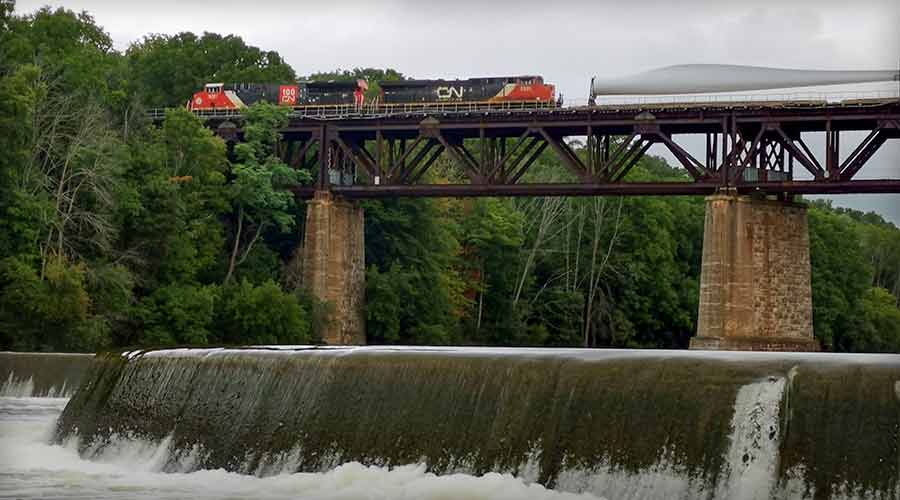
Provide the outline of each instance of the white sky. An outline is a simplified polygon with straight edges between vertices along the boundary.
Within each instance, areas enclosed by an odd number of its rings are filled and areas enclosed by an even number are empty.
[[[44,4],[89,11],[110,34],[119,50],[148,33],[210,32],[238,34],[249,44],[279,52],[299,75],[338,68],[391,67],[413,77],[461,77],[507,74],[540,74],[557,85],[568,101],[587,99],[590,76],[613,77],[673,64],[722,63],[817,69],[888,69],[900,66],[900,0],[682,0],[600,1],[578,0],[454,0],[448,1],[410,0],[255,0],[157,0],[152,2],[127,0],[83,0],[49,1],[18,0],[17,13],[32,12]],[[862,172],[868,177],[900,177],[900,141],[889,141]],[[836,197],[839,204],[878,211],[900,225],[900,196]],[[849,136],[841,142],[846,150],[855,139]],[[866,89],[894,89],[888,85],[875,85]]]

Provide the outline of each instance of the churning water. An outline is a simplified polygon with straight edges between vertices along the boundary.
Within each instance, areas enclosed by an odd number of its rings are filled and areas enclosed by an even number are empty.
[[[0,498],[143,499],[233,498],[354,499],[595,499],[590,494],[577,495],[549,490],[538,484],[528,484],[510,475],[489,473],[479,477],[462,474],[439,476],[426,472],[424,465],[409,465],[390,468],[367,467],[355,462],[347,463],[325,473],[285,473],[262,477],[215,470],[196,470],[190,453],[179,455],[177,472],[160,472],[166,464],[171,471],[172,451],[169,439],[156,443],[130,439],[119,439],[100,450],[79,454],[75,440],[71,439],[59,445],[51,444],[55,422],[68,400],[64,398],[0,397]]]

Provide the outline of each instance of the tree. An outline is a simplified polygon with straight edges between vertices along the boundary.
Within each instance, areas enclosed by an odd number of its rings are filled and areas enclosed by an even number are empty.
[[[847,257],[862,255],[859,231],[850,217],[812,206],[808,212],[809,222],[814,334],[822,341],[826,349],[844,351],[852,349],[853,343],[852,337],[856,334],[854,320],[859,314],[859,301],[872,282],[872,270],[864,260]]]
[[[215,82],[268,83],[276,84],[296,82],[296,74],[277,52],[263,50],[246,44],[239,36],[231,35],[224,36],[206,32],[201,37],[187,31],[174,35],[149,35],[139,42],[133,43],[126,52],[133,84],[133,91],[141,96],[141,102],[148,107],[172,107],[182,105],[196,92],[200,91],[205,83]]]
[[[215,337],[218,341],[230,344],[306,344],[310,338],[310,327],[307,311],[293,294],[286,293],[272,280],[266,281],[257,287],[244,278],[240,283],[222,288],[219,302],[216,307],[215,326]]]
[[[15,0],[0,0],[0,29],[8,29],[8,24],[14,10],[15,4]]]
[[[48,95],[42,99],[34,114],[37,133],[34,140],[30,175],[36,176],[36,181],[46,192],[52,202],[52,212],[47,215],[47,232],[41,247],[42,269],[53,255],[80,259],[87,253],[105,253],[110,250],[115,230],[110,218],[117,191],[116,181],[119,177],[117,170],[121,164],[118,157],[124,154],[124,149],[114,132],[107,127],[103,108],[96,102],[78,102],[68,96],[58,99]]]
[[[551,198],[536,198],[516,206],[517,211],[522,212],[526,227],[524,228],[530,248],[527,252],[527,257],[522,265],[522,269],[513,300],[514,307],[518,304],[537,260],[538,253],[544,251],[549,241],[553,241],[562,234],[561,227],[565,228],[566,224],[561,220],[566,212],[566,201],[562,198],[555,197]]]
[[[0,171],[0,236],[0,254],[9,255],[38,254],[38,249],[34,242],[39,241],[43,232],[42,214],[50,212],[49,199],[41,195],[42,191],[38,182],[40,176],[34,176],[31,166],[34,113],[38,94],[35,82],[39,79],[40,69],[32,65],[18,66],[8,75],[0,76],[0,163],[3,167]]]
[[[522,213],[515,210],[509,200],[479,199],[469,204],[463,215],[461,241],[465,263],[464,272],[476,278],[471,285],[475,293],[474,309],[469,316],[471,325],[467,334],[477,344],[493,344],[507,342],[518,344],[528,343],[524,334],[523,311],[517,308],[516,298],[522,259],[521,247],[524,243],[524,229],[525,221]]]
[[[108,343],[111,321],[122,313],[123,301],[113,299],[115,294],[98,292],[118,286],[128,294],[131,280],[124,268],[108,264],[116,234],[112,213],[119,194],[120,167],[127,151],[108,122],[105,106],[111,88],[104,76],[105,70],[115,64],[117,56],[111,49],[110,39],[88,14],[45,8],[28,17],[5,18],[0,79],[0,105],[5,109],[1,120],[0,159],[0,226],[7,230],[0,238],[0,249],[6,258],[5,282],[0,284],[4,328],[14,332],[15,343],[37,349],[88,350]]]
[[[327,81],[333,80],[338,81],[366,80],[368,84],[368,89],[366,93],[367,100],[374,100],[380,98],[381,92],[381,88],[378,82],[389,81],[397,81],[405,79],[403,74],[391,68],[382,69],[374,68],[355,68],[352,70],[346,70],[338,69],[328,72],[320,72],[311,74],[308,78],[309,80],[318,81],[322,80]]]
[[[122,228],[117,247],[122,262],[127,263],[141,278],[139,284],[143,292],[171,283],[193,283],[213,273],[220,260],[225,241],[224,232],[220,219],[229,209],[225,180],[227,165],[225,144],[188,111],[181,109],[168,110],[161,129],[151,129],[131,141],[131,160],[125,173],[127,192],[118,205],[117,225]]]
[[[851,350],[855,352],[900,352],[900,310],[897,306],[897,298],[883,288],[871,287],[863,296],[861,302],[861,321],[858,321],[853,333]]]
[[[218,288],[213,285],[201,286],[189,284],[173,284],[158,288],[141,300],[135,310],[135,316],[141,324],[143,334],[138,340],[141,345],[161,346],[180,344],[207,345],[212,337],[212,326],[218,292]]]
[[[235,146],[236,163],[232,166],[233,181],[228,185],[234,211],[235,228],[224,283],[230,282],[237,266],[243,263],[265,230],[275,228],[282,232],[288,231],[295,224],[291,211],[294,201],[293,195],[288,188],[312,180],[309,172],[292,169],[274,155],[278,138],[278,129],[287,123],[288,110],[266,103],[257,103],[245,112],[244,142]]]
[[[32,351],[91,351],[105,347],[109,342],[109,325],[103,318],[94,314],[92,301],[86,289],[86,269],[82,264],[71,265],[62,259],[55,259],[46,266],[43,277],[39,276],[32,266],[16,258],[7,258],[0,262],[0,348]]]
[[[461,279],[454,266],[459,250],[456,222],[450,215],[452,204],[443,200],[409,199],[364,202],[366,216],[365,235],[367,274],[366,281],[367,313],[367,334],[370,341],[376,343],[447,344],[457,339],[459,319],[465,302]]]
[[[0,203],[0,212],[11,215],[13,234],[19,243],[8,243],[14,246],[33,242],[34,232],[43,232],[43,246],[40,250],[44,264],[48,252],[84,252],[86,246],[96,243],[103,247],[109,240],[109,227],[105,215],[114,191],[110,169],[115,168],[112,158],[123,150],[110,129],[104,108],[110,87],[104,76],[117,59],[109,37],[86,13],[76,14],[68,10],[43,8],[28,17],[4,17],[4,25],[9,28],[0,33],[0,108],[0,128],[3,132],[0,157],[5,167],[0,184],[3,199]]]

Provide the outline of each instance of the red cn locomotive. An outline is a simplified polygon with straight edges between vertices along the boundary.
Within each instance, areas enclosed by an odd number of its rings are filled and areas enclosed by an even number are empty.
[[[381,82],[382,94],[382,102],[386,104],[401,104],[414,103],[421,104],[444,103],[487,103],[510,102],[533,103],[554,103],[556,99],[554,85],[544,84],[542,76],[514,76],[512,77],[497,77],[473,78],[462,80],[409,80]]]
[[[257,84],[237,83],[233,84],[207,83],[203,91],[195,93],[187,106],[191,110],[236,109],[262,101],[274,104],[294,107],[305,106],[340,105],[351,105],[362,106],[368,86],[365,80],[355,81],[304,81],[291,85]]]

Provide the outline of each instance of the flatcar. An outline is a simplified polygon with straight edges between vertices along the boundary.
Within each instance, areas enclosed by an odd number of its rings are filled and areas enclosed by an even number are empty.
[[[285,85],[245,83],[226,84],[222,83],[207,83],[202,91],[195,93],[187,104],[189,110],[238,109],[261,101],[279,105],[295,107],[304,106],[355,105],[362,106],[368,86],[365,80],[351,81],[303,81]]]

